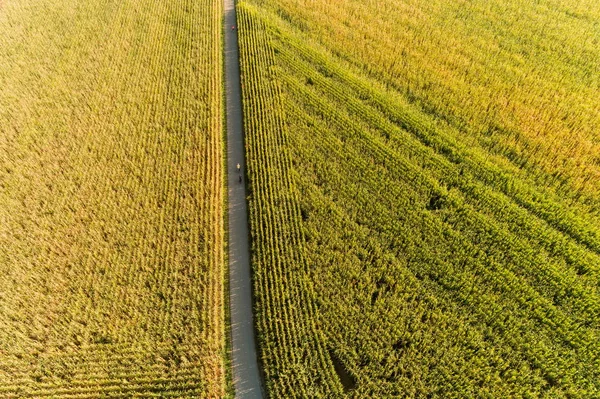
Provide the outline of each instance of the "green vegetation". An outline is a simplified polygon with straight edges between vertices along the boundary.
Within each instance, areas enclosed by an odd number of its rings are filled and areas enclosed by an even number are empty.
[[[0,1],[0,397],[224,397],[225,391],[223,204],[222,81],[222,1],[180,1],[170,2],[90,0]]]
[[[600,119],[595,103],[600,96],[600,75],[597,70],[600,11],[590,0],[575,6],[563,0],[537,4],[517,0],[464,2],[251,0],[239,3],[241,61],[247,146],[257,326],[268,391],[271,397],[397,397],[474,398],[521,397],[586,398],[600,396],[600,247],[599,144],[594,130]]]

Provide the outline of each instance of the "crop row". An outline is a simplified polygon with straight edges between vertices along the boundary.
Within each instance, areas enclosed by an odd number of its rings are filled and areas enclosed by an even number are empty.
[[[223,284],[224,266],[221,38],[222,1],[154,3],[143,0],[119,2],[96,0],[87,2],[45,1],[31,8],[25,0],[0,5],[1,63],[0,114],[0,180],[3,186],[0,195],[0,290],[2,297],[0,347],[3,357],[0,369],[0,393],[20,396],[82,397],[147,395],[220,397],[225,393]]]
[[[335,4],[320,2],[309,8],[310,1],[264,0],[260,6],[274,11],[303,32],[306,36],[420,106],[437,119],[466,133],[455,138],[466,146],[481,146],[490,154],[516,166],[536,180],[536,185],[550,187],[561,196],[590,204],[598,215],[598,198],[596,194],[599,174],[597,160],[598,144],[594,139],[593,126],[598,125],[598,115],[593,106],[598,90],[598,74],[594,72],[598,50],[590,39],[599,10],[592,0],[577,5],[565,0],[558,0],[552,8],[539,4],[525,4],[520,0],[492,3],[479,1],[455,7],[443,1],[428,2],[394,1],[356,3],[344,0]]]
[[[448,227],[445,220],[432,219],[428,212],[418,212],[425,201],[411,194],[410,186],[394,182],[395,171],[384,172],[381,168],[369,173],[369,163],[360,168],[354,163],[342,168],[353,170],[360,178],[353,180],[346,177],[343,170],[335,170],[334,158],[348,160],[350,144],[346,140],[343,155],[335,153],[333,144],[322,150],[321,159],[313,151],[306,158],[312,162],[328,160],[327,166],[319,170],[319,185],[323,185],[330,178],[330,201],[351,215],[337,227],[345,238],[338,248],[329,249],[333,254],[347,252],[348,241],[353,241],[347,227],[352,220],[369,230],[367,236],[375,236],[385,251],[380,256],[405,259],[406,266],[419,279],[434,285],[437,299],[445,297],[456,306],[464,307],[464,312],[479,319],[476,328],[496,327],[498,336],[507,336],[517,342],[510,344],[515,352],[522,355],[531,340],[526,331],[545,331],[551,336],[549,344],[541,343],[541,338],[537,336],[538,347],[529,360],[542,356],[551,364],[559,360],[553,352],[543,347],[553,347],[562,340],[566,354],[578,346],[579,357],[587,359],[578,365],[584,369],[598,356],[594,330],[582,331],[572,332],[573,322],[550,302],[506,268],[507,265],[482,251]],[[312,236],[328,231],[335,236],[336,229],[330,230],[325,227],[331,220],[330,214],[319,212],[327,205],[313,200],[306,212],[313,219]],[[389,279],[394,285],[404,283],[388,277],[390,270],[377,270],[374,282]],[[322,240],[314,242],[313,253],[328,252],[324,247],[333,237],[327,236]],[[317,125],[313,119],[311,125],[311,140],[317,141]],[[316,269],[315,282],[325,280],[323,270]],[[363,144],[354,156],[371,154]],[[341,328],[336,324],[345,317],[332,316],[335,328]],[[501,314],[506,324],[498,324],[496,318]],[[588,314],[584,320],[593,321],[597,316]],[[335,190],[331,187],[348,187],[349,191]],[[378,194],[384,191],[390,195],[386,200]],[[523,337],[523,341],[513,337],[515,329],[521,333],[515,337]],[[369,289],[376,299],[380,291]],[[309,146],[303,143],[294,147],[303,149]],[[333,129],[331,119],[326,125],[328,130]],[[336,314],[341,307],[337,303],[334,307]],[[388,335],[378,330],[377,337]],[[561,364],[552,371],[564,370]],[[374,262],[379,256],[371,255]],[[325,264],[338,263],[330,260]],[[349,128],[345,126],[340,129],[345,131]],[[361,279],[370,279],[359,275]],[[355,206],[348,208],[355,201]]]
[[[574,211],[552,192],[480,148],[467,148],[454,139],[452,129],[438,126],[405,101],[348,64],[332,56],[294,28],[298,21],[282,12],[283,19],[261,8],[260,14],[246,2],[241,9],[251,14],[262,35],[269,62],[255,65],[266,76],[252,83],[259,72],[246,76],[244,86],[255,84],[249,92],[284,104],[261,116],[251,104],[245,114],[257,118],[251,131],[265,138],[257,153],[273,152],[288,159],[290,183],[272,195],[288,197],[300,204],[300,215],[288,218],[287,223],[298,223],[303,239],[293,249],[304,257],[296,267],[292,279],[311,286],[316,308],[306,315],[317,320],[322,342],[355,381],[344,388],[355,397],[422,396],[446,397],[551,396],[587,397],[598,393],[599,320],[597,227],[578,216],[585,205]],[[266,229],[252,241],[279,242],[289,227],[281,221],[263,223]],[[253,174],[253,194],[274,176],[277,180],[285,168],[272,166]],[[278,204],[259,196],[252,199],[265,213]],[[278,287],[270,296],[272,302],[294,293]],[[269,140],[275,134],[284,134],[286,146],[278,147]],[[294,381],[291,392],[307,392],[306,382]],[[266,122],[274,114],[283,121],[275,127]],[[323,386],[313,380],[313,392],[322,392]],[[289,248],[274,247],[286,259]],[[275,360],[266,353],[262,359],[267,365]],[[257,304],[259,313],[268,304]]]
[[[445,186],[452,186],[467,182],[472,186],[477,183],[493,186],[497,194],[504,194],[511,201],[530,212],[534,223],[538,218],[560,232],[577,241],[597,253],[600,248],[598,227],[600,220],[582,204],[568,202],[553,194],[548,188],[536,185],[517,169],[503,164],[489,153],[477,148],[469,148],[458,141],[459,131],[435,125],[432,119],[421,113],[404,100],[383,89],[374,90],[374,81],[358,78],[356,74],[332,62],[330,58],[311,50],[310,46],[302,45],[302,41],[281,31],[282,43],[286,44],[277,48],[290,63],[301,65],[307,79],[319,79],[319,71],[328,78],[321,78],[322,91],[343,99],[351,110],[360,112],[361,118],[376,126],[388,140],[388,144],[411,157],[413,161],[430,170],[439,179],[444,179]],[[538,230],[545,227],[538,222],[534,228]]]
[[[303,239],[300,223],[301,216],[296,193],[289,174],[291,167],[286,131],[280,100],[280,88],[274,77],[273,51],[268,45],[265,27],[256,17],[255,11],[240,2],[238,12],[244,122],[249,182],[249,196],[255,304],[260,353],[266,379],[268,392],[271,397],[306,397],[315,395],[314,388],[318,386],[321,394],[339,389],[331,375],[333,370],[323,346],[317,329],[318,321],[314,309],[312,285],[304,278],[306,266],[302,249]]]
[[[486,186],[463,175],[458,178],[460,171],[447,167],[444,174],[440,174],[439,168],[432,168],[436,159],[430,160],[421,153],[413,156],[418,156],[424,164],[428,165],[426,173],[433,176],[420,182],[425,169],[414,166],[412,162],[405,162],[401,171],[403,179],[421,188],[422,194],[440,196],[438,200],[453,203],[457,207],[465,206],[481,209],[490,217],[496,218],[501,224],[503,229],[509,230],[505,247],[498,249],[498,256],[524,257],[537,266],[530,273],[530,278],[556,278],[556,284],[563,284],[563,279],[570,275],[569,287],[561,287],[563,291],[567,289],[573,291],[575,295],[582,295],[587,290],[597,291],[595,270],[598,258],[595,253],[575,243],[541,222],[537,221],[534,215],[521,215],[517,229],[513,226],[514,220],[507,224],[504,219],[507,213],[519,214],[521,208],[505,197],[496,195],[492,187]],[[483,241],[486,236],[478,226],[490,226],[479,217],[465,217],[464,212],[458,215],[464,218],[459,223],[474,222],[463,230],[475,233],[473,240]],[[552,255],[563,259],[554,266],[552,261],[535,259],[535,255],[529,246],[537,247],[540,242]],[[394,170],[400,167],[395,159],[397,152],[387,148],[382,155],[383,159],[382,164],[389,170]],[[331,118],[335,116],[335,109],[331,109],[327,104],[317,103],[314,107],[318,112]],[[535,241],[525,247],[520,246],[514,234],[519,234],[518,241],[528,238],[527,231]],[[499,245],[501,234],[493,230],[488,235],[494,236],[489,248]],[[351,110],[362,117],[368,111],[368,107],[357,106]],[[385,126],[371,124],[378,132],[385,131],[388,135],[393,133],[393,129],[383,130]],[[299,73],[302,77],[314,69],[308,66]],[[321,82],[313,75],[311,87],[317,87]],[[347,106],[349,101],[338,95],[335,99]],[[346,130],[355,129],[351,121],[346,120]],[[380,146],[390,148],[385,140],[379,140]],[[565,268],[564,260],[572,264],[572,268]],[[447,218],[454,217],[455,212],[448,211]],[[326,86],[327,93],[333,93],[332,87]],[[528,269],[520,267],[521,273]],[[323,98],[325,94],[321,92],[319,97]],[[591,315],[598,315],[597,309]],[[515,249],[505,248],[514,245]],[[592,276],[585,276],[588,271]],[[375,134],[376,139],[381,134]],[[573,254],[579,255],[576,259]]]

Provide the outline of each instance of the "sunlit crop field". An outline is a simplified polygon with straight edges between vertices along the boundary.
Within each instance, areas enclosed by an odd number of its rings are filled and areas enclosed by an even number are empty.
[[[222,88],[222,1],[70,0],[0,0],[0,397],[222,397],[226,394],[224,312]]]
[[[600,8],[593,2],[456,1],[352,1],[250,0],[239,2],[241,60],[250,189],[250,208],[258,337],[269,397],[586,398],[600,396],[600,197],[598,123],[600,119],[600,46]]]

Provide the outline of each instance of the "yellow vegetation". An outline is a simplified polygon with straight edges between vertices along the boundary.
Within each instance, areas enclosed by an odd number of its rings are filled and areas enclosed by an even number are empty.
[[[222,1],[183,1],[168,2],[95,0],[91,1],[67,0],[51,1],[9,0],[0,4],[0,397],[84,395],[92,397],[107,394],[131,397],[134,393],[216,397],[224,395],[223,220],[221,31]]]

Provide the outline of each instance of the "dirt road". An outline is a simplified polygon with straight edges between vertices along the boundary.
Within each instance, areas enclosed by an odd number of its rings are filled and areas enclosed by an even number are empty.
[[[224,0],[225,24],[224,32],[225,40],[225,63],[228,163],[229,239],[230,301],[233,376],[236,398],[263,398],[261,379],[258,364],[253,322],[252,296],[247,209],[245,194],[244,160],[244,147],[240,85],[239,58],[237,35],[237,26],[234,0]],[[242,167],[239,173],[237,169],[238,163]]]

